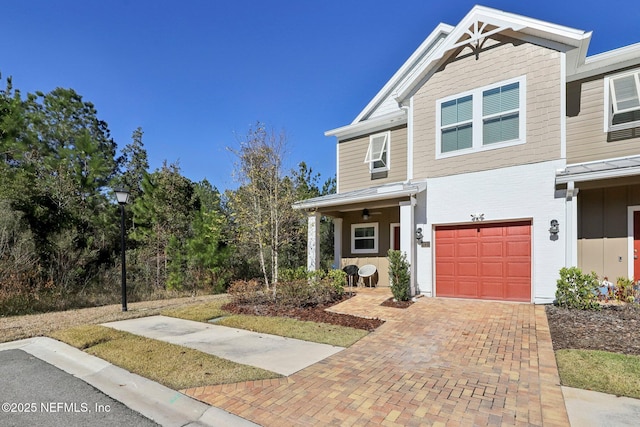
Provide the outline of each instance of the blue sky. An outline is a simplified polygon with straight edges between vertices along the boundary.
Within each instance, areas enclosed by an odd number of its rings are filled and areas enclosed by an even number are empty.
[[[335,174],[335,139],[324,136],[324,131],[349,124],[440,21],[455,26],[477,1],[406,0],[402,1],[362,0],[285,1],[281,0],[136,0],[25,0],[3,2],[0,30],[0,71],[3,77],[13,76],[14,86],[24,93],[39,90],[47,92],[57,87],[73,88],[98,109],[98,116],[107,123],[120,148],[131,141],[131,133],[140,125],[153,170],[165,161],[178,161],[185,176],[197,182],[205,177],[220,189],[235,187],[231,173],[235,159],[224,147],[234,146],[250,125],[260,121],[288,135],[288,163],[292,168],[302,159],[325,179]],[[640,9],[636,0],[613,0],[588,3],[583,0],[495,1],[479,4],[583,30],[593,31],[589,55],[640,42]]]

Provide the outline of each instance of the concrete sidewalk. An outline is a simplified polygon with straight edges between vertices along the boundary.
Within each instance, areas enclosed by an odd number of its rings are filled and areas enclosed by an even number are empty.
[[[255,427],[255,424],[221,409],[204,404],[183,394],[123,369],[68,345],[49,338],[38,337],[0,344],[0,351],[15,349],[21,350],[60,369],[68,374],[80,379],[137,412],[163,426],[175,427],[184,426],[240,426]],[[25,382],[37,381],[37,378],[24,378]]]
[[[232,361],[268,370],[286,376],[293,374],[343,350],[345,348],[261,333],[163,316],[152,316],[150,317],[106,323],[102,325],[108,327],[194,349]]]

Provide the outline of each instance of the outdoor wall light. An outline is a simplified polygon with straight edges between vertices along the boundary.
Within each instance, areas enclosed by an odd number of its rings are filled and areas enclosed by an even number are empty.
[[[364,209],[362,212],[362,219],[364,220],[368,220],[369,218],[369,213],[368,209]]]
[[[549,231],[552,236],[554,236],[558,234],[559,232],[559,224],[558,220],[554,219],[550,221],[550,226]]]
[[[423,237],[424,237],[422,232],[422,228],[417,228],[416,232],[415,233],[415,237],[416,239],[419,243],[423,243],[422,242]]]

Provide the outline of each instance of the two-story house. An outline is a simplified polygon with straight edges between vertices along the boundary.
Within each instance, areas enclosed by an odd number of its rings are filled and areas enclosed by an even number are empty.
[[[309,212],[308,268],[318,268],[318,222],[320,215],[332,216],[335,226],[335,261],[337,266],[372,264],[378,267],[380,286],[388,286],[387,249],[403,250],[411,264],[413,294],[548,303],[554,299],[559,268],[572,265],[614,279],[619,276],[640,278],[638,255],[640,235],[640,43],[589,57],[585,56],[592,33],[476,5],[456,26],[440,24],[373,98],[351,124],[328,131],[325,135],[337,137],[337,194],[297,202],[294,207]]]

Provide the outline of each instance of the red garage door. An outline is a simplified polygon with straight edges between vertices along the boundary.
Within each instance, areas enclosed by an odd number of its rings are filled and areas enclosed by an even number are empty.
[[[437,227],[435,234],[436,266],[436,296],[531,302],[531,225],[530,221],[508,223]]]

